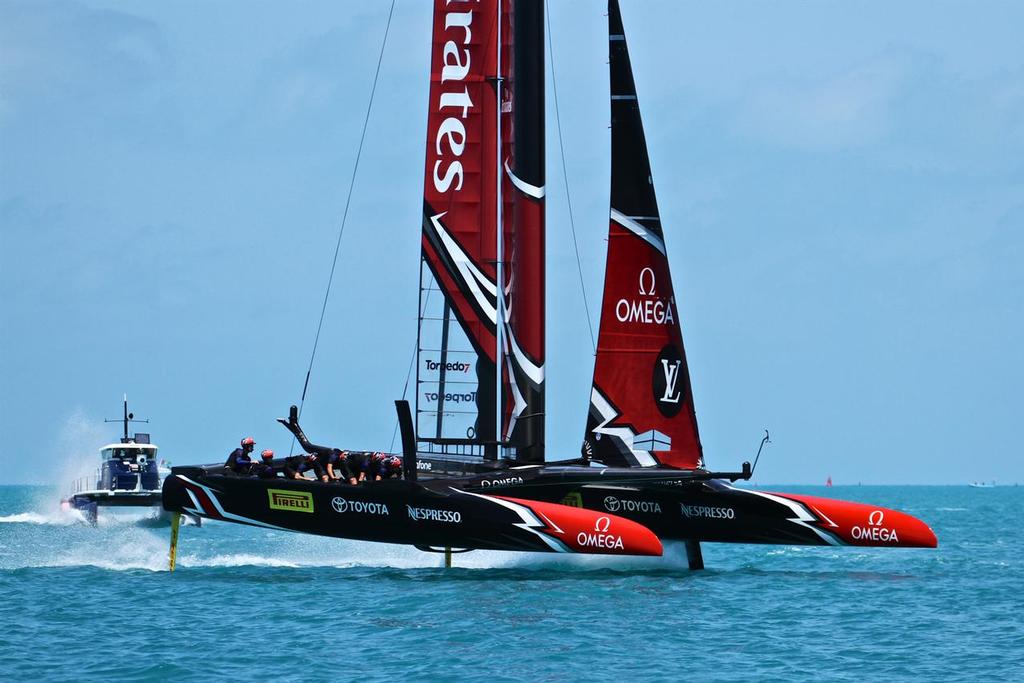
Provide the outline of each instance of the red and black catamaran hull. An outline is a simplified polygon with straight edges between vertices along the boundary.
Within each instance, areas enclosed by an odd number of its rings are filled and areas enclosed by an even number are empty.
[[[418,482],[391,480],[355,486],[280,479],[267,480],[223,475],[218,467],[176,467],[164,483],[163,506],[169,511],[235,523],[349,539],[412,545],[428,551],[446,548],[601,554],[661,555],[661,540],[822,546],[937,547],[937,537],[924,522],[908,514],[883,507],[824,498],[737,488],[719,479],[701,479],[703,473],[655,469],[530,466],[462,478],[439,478]]]
[[[736,487],[723,480],[706,478],[706,473],[653,468],[616,468],[549,467],[537,469],[536,473],[523,469],[513,470],[510,476],[484,478],[480,480],[487,491],[536,500],[551,500],[624,517],[649,528],[663,540],[773,544],[933,548],[938,545],[936,535],[924,522],[904,512],[869,504],[777,492],[766,492]]]
[[[176,467],[163,483],[164,509],[214,520],[349,539],[412,545],[425,550],[438,550],[443,548],[623,555],[662,555],[662,544],[655,534],[640,524],[606,512],[599,512],[550,502],[519,499],[510,495],[460,490],[439,479],[426,485],[402,480],[388,480],[356,486],[281,479],[264,479],[230,476],[218,472],[224,468]]]

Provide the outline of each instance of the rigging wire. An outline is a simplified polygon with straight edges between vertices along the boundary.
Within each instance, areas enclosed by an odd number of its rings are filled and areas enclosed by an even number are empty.
[[[414,346],[413,352],[411,356],[403,389],[402,396],[402,400],[406,400],[409,383],[416,358],[419,344],[419,338]],[[400,422],[396,419],[395,425],[390,445],[388,451],[390,453],[394,453],[394,445]],[[429,302],[429,300],[432,290],[428,289],[423,305],[424,309]]]
[[[576,232],[569,185],[558,101],[551,25],[549,3],[545,3],[545,8],[549,57],[554,104],[564,182],[571,230],[584,306],[594,353],[596,354],[596,344],[593,326],[586,290]]]
[[[303,409],[320,336],[331,291],[334,276],[358,170],[381,67],[383,57],[395,7],[396,0],[392,0],[389,12],[365,115],[351,177],[334,252],[332,264],[306,375],[298,412],[300,418]],[[293,451],[295,440],[293,435],[292,443],[289,450],[289,455]]]
[[[408,369],[402,396],[402,400],[406,399],[409,382],[415,361],[417,349],[414,349]],[[394,453],[394,446],[400,422],[396,418],[395,426],[393,430],[392,438],[389,446],[388,453]]]

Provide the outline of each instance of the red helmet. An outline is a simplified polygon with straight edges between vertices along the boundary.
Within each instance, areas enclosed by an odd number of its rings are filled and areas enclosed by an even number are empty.
[[[274,453],[271,449],[267,449],[262,451],[261,455],[264,460],[272,459],[274,457]]]
[[[254,446],[255,442],[253,438],[251,437],[246,437],[241,440],[241,446]]]

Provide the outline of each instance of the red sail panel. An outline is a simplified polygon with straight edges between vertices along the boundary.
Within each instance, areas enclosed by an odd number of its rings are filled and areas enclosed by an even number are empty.
[[[535,463],[544,462],[545,288],[545,255],[544,14],[543,0],[504,0],[507,21],[503,26],[503,159],[503,214],[505,302],[504,373],[505,389],[504,438],[514,450],[517,461]]]
[[[426,148],[422,257],[426,268],[421,278],[417,408],[417,434],[425,438],[462,438],[490,442],[497,441],[496,369],[497,255],[498,109],[494,78],[498,72],[498,0],[459,1],[435,0],[429,107]],[[452,416],[453,431],[443,427],[443,416]]]
[[[679,319],[641,119],[618,3],[612,0],[609,4],[609,39],[612,124],[611,130],[612,164],[611,213],[605,281],[594,379],[584,447],[585,454],[610,466],[654,466],[659,464],[688,469],[704,466]]]

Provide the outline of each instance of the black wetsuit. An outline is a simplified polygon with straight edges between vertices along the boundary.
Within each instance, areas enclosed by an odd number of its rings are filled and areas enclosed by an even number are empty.
[[[277,478],[277,470],[270,464],[260,463],[254,466],[254,472],[258,478],[263,479]]]
[[[369,454],[362,452],[347,452],[343,460],[344,476],[347,478],[353,478],[358,480],[361,473],[367,476],[371,476],[371,464]]]
[[[322,453],[318,453],[318,461],[326,472],[328,466],[331,466],[333,472],[336,477],[347,481],[349,477],[347,470],[344,463],[344,453],[336,449],[329,449]]]
[[[312,458],[306,455],[302,454],[286,458],[283,470],[286,478],[294,478],[296,474],[301,474],[312,469],[317,479],[326,476],[325,472],[319,461],[319,458],[315,456]]]
[[[379,476],[383,479],[396,478],[400,478],[402,473],[402,469],[400,465],[393,465],[390,455],[379,458],[374,458],[372,468],[371,477]]]
[[[243,475],[248,475],[253,464],[250,455],[243,448],[239,447],[232,451],[225,464],[226,467],[236,474]]]

